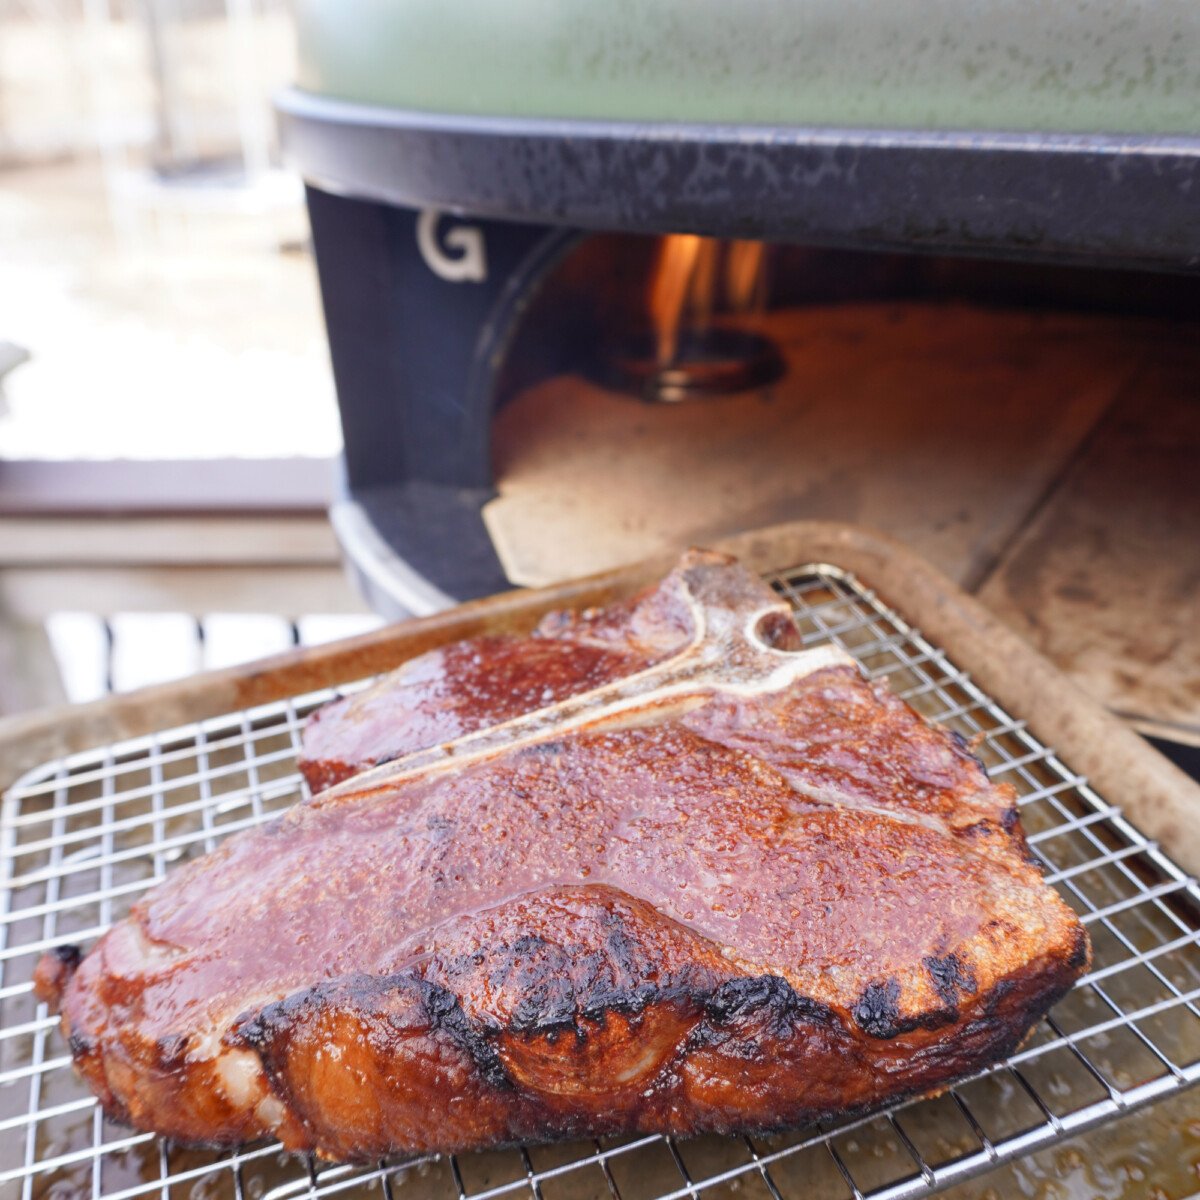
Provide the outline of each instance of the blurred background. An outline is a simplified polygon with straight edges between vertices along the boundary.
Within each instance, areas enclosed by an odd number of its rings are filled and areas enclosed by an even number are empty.
[[[6,382],[8,412],[0,436],[4,457],[203,457],[235,452],[251,456],[330,455],[338,450],[338,427],[299,180],[279,170],[269,96],[293,75],[293,36],[285,4],[266,0],[158,0],[155,4],[94,0],[3,0],[0,4],[0,210],[6,283],[0,302],[1,335],[31,352],[31,363]],[[95,402],[96,383],[118,380],[101,405]],[[53,352],[67,339],[74,349],[70,356]],[[188,410],[206,420],[180,420]]]
[[[374,623],[342,577],[323,513],[340,434],[300,180],[280,169],[270,96],[294,74],[294,35],[287,3],[271,0],[0,0],[0,612],[0,712],[66,699],[77,700],[245,658]],[[247,585],[246,564],[261,561],[280,567],[279,588]]]

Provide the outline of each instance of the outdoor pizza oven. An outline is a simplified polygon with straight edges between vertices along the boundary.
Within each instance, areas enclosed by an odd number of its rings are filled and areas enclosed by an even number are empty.
[[[735,40],[716,9],[667,18],[668,4],[631,22],[606,6],[557,21],[534,7],[496,18],[483,6],[453,6],[401,5],[385,16],[363,4],[301,5],[301,85],[280,99],[284,151],[304,175],[345,439],[345,489],[332,514],[347,559],[374,606],[385,613],[424,611],[540,578],[524,561],[512,523],[572,500],[573,465],[558,493],[545,480],[520,517],[488,509],[532,429],[557,420],[599,388],[634,405],[708,405],[677,434],[663,417],[662,471],[688,473],[682,446],[707,421],[738,437],[737,409],[707,402],[713,395],[803,404],[803,383],[788,384],[788,315],[818,304],[939,298],[1011,308],[1180,316],[1196,310],[1200,239],[1200,141],[1189,135],[1186,103],[1142,83],[1133,104],[1116,86],[1093,88],[1087,105],[1067,83],[1029,82],[1039,62],[1074,54],[1077,77],[1103,70],[1074,16],[1015,33],[997,17],[972,15],[979,46],[1002,34],[1022,43],[1009,77],[989,93],[941,77],[962,67],[956,42],[931,51],[916,15],[862,32],[857,57],[827,33],[820,65],[789,43],[809,6],[747,6]],[[571,426],[582,472],[605,440],[641,436],[635,407],[625,421]],[[573,527],[557,520],[557,539],[594,537],[586,518]],[[665,507],[645,505],[644,522],[653,527]],[[1169,39],[1168,17],[1147,34]],[[810,74],[788,73],[798,53]]]

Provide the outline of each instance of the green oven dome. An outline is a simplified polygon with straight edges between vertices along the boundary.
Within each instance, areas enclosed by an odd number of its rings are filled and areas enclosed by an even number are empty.
[[[1159,135],[1200,133],[1200,0],[297,0],[301,89],[320,96],[415,111],[513,117],[917,129],[999,130]]]

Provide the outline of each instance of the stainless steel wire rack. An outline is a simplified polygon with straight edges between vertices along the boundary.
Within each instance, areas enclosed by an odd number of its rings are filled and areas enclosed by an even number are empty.
[[[933,1099],[914,1101],[856,1121],[771,1137],[675,1139],[642,1137],[355,1166],[321,1164],[264,1144],[224,1153],[191,1150],[109,1123],[76,1077],[55,1020],[32,996],[31,975],[40,952],[64,941],[89,943],[173,866],[287,807],[303,794],[295,760],[302,721],[333,692],[311,694],[70,757],[30,772],[6,793],[0,825],[0,1187],[6,1197],[192,1200],[285,1200],[371,1193],[392,1200],[726,1200],[735,1191],[758,1200],[819,1197],[892,1198],[925,1195],[1200,1081],[1200,887],[1036,736],[869,589],[834,567],[807,566],[769,577],[791,604],[805,643],[836,642],[933,721],[973,739],[990,774],[1017,787],[1024,827],[1050,881],[1082,917],[1094,941],[1095,965],[1014,1056]]]

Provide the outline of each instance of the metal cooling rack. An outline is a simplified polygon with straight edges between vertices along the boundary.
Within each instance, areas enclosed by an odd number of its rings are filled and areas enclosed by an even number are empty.
[[[759,1200],[841,1196],[887,1198],[922,1196],[1200,1081],[1200,888],[1015,718],[1001,709],[941,652],[854,579],[830,567],[806,567],[774,576],[770,582],[792,603],[805,643],[836,642],[932,720],[974,739],[991,775],[1018,788],[1024,825],[1049,879],[1088,924],[1096,964],[1013,1057],[933,1100],[912,1102],[859,1121],[777,1137],[607,1140],[354,1167],[322,1165],[264,1145],[224,1154],[193,1151],[108,1123],[74,1074],[55,1020],[32,997],[30,978],[40,952],[63,941],[90,942],[172,866],[293,804],[303,792],[294,762],[303,717],[333,693],[314,694],[71,757],[28,774],[6,794],[0,830],[0,1197],[119,1200],[153,1196],[166,1200],[302,1200],[361,1193],[396,1200],[724,1200],[735,1190]]]

